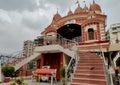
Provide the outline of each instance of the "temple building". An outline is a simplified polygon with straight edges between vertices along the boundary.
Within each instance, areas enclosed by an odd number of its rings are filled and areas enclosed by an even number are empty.
[[[93,3],[92,3],[89,8],[85,3],[85,6],[83,7],[80,6],[80,4],[78,4],[77,8],[76,8],[73,13],[70,9],[68,12],[66,16],[61,16],[57,9],[57,13],[54,15],[50,25],[47,26],[42,33],[41,33],[43,37],[38,37],[36,41],[37,41],[38,45],[35,49],[34,51],[40,53],[41,53],[40,58],[40,68],[42,68],[42,66],[50,66],[50,68],[57,68],[57,79],[59,79],[61,78],[59,70],[63,67],[65,66],[69,66],[69,64],[71,60],[74,56],[74,51],[72,55],[72,53],[71,50],[83,52],[83,53],[85,52],[106,52],[108,51],[109,44],[109,40],[106,40],[105,33],[106,35],[105,28],[106,24],[106,20],[107,16],[104,14],[103,13],[101,8],[94,0]],[[89,55],[89,53],[88,54],[86,53],[86,55],[90,56]],[[102,83],[101,85],[106,85]],[[76,48],[78,49],[75,49]],[[67,50],[68,49],[70,50]],[[101,63],[101,60],[100,61]]]
[[[108,43],[107,39],[106,41],[105,32],[106,20],[107,16],[104,14],[103,13],[101,8],[98,4],[93,1],[93,5],[92,3],[89,8],[86,5],[82,8],[79,3],[77,7],[73,13],[70,9],[67,14],[67,15],[62,17],[59,13],[57,10],[57,12],[53,17],[53,19],[50,25],[47,27],[45,29],[41,34],[44,36],[56,36],[56,34],[58,34],[64,38],[72,40],[76,40],[74,41],[78,42],[78,47],[79,47],[81,51],[87,51],[85,50],[92,51],[99,51],[99,45],[102,45],[104,49],[104,51],[107,51]]]

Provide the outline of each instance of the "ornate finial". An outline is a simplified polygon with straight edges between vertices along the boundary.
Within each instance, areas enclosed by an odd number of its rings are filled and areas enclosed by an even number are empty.
[[[93,5],[95,2],[95,0],[93,0]]]
[[[79,1],[80,0],[76,0],[76,2],[75,3],[79,5],[77,6],[80,6]]]
[[[83,0],[83,1],[85,5],[86,8],[86,4],[85,0]]]
[[[85,3],[85,0],[82,1]]]
[[[57,15],[58,13],[58,7],[57,9]]]

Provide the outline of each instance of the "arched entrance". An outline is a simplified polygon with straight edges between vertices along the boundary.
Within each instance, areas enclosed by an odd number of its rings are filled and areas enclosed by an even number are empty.
[[[63,26],[58,29],[57,32],[59,34],[64,38],[66,38],[72,40],[73,39],[79,42],[82,41],[81,36],[82,36],[81,25],[75,24],[67,24]]]

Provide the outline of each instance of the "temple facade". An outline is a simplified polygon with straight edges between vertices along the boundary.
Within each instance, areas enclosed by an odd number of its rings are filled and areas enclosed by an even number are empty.
[[[73,13],[70,9],[67,14],[67,15],[62,17],[59,13],[57,10],[57,12],[53,17],[51,24],[47,27],[45,29],[41,34],[44,36],[56,36],[56,34],[58,34],[64,38],[72,40],[76,40],[74,41],[78,42],[78,47],[79,47],[81,51],[99,51],[99,46],[102,45],[104,51],[107,51],[108,45],[108,41],[106,39],[105,34],[106,20],[107,16],[104,14],[103,13],[101,8],[94,0],[93,2],[88,9],[88,7],[86,4],[83,8],[78,4],[77,8],[76,8]],[[87,45],[87,49],[86,47]]]
[[[45,28],[43,32],[41,32],[41,33],[43,37],[38,37],[39,44],[35,46],[39,46],[35,49],[35,52],[37,52],[41,53],[40,58],[40,63],[38,67],[42,68],[42,66],[50,66],[50,68],[57,68],[57,79],[59,79],[61,78],[60,73],[60,68],[65,67],[63,66],[68,66],[73,56],[71,58],[71,53],[70,51],[62,50],[63,49],[56,44],[58,44],[64,48],[64,49],[69,48],[67,49],[72,49],[72,47],[74,47],[73,43],[76,44],[77,50],[83,52],[81,51],[88,52],[99,52],[104,51],[102,52],[107,52],[109,46],[109,42],[110,41],[106,40],[105,34],[106,20],[107,16],[106,15],[102,13],[102,10],[100,6],[94,0],[93,2],[88,9],[88,6],[86,5],[82,8],[79,3],[77,7],[73,13],[70,9],[68,12],[66,16],[61,16],[57,10],[57,12],[53,17],[51,24],[47,27]]]

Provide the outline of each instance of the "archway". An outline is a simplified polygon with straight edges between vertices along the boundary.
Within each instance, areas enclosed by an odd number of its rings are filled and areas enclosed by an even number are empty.
[[[59,34],[64,38],[70,39],[70,40],[74,39],[78,42],[82,41],[81,37],[82,35],[81,29],[81,25],[75,24],[67,24],[63,26],[58,29],[57,32]]]

